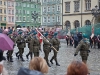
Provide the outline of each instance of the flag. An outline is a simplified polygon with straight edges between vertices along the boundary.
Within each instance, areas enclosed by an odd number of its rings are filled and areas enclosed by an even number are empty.
[[[39,40],[41,44],[43,40],[42,35],[36,28],[37,32],[37,35],[39,39]]]
[[[91,39],[94,37],[94,27],[92,27],[92,31],[91,34],[92,32]]]

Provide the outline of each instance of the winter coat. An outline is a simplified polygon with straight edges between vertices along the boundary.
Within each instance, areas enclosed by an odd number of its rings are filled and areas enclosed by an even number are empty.
[[[21,67],[19,70],[17,75],[44,75],[40,72],[35,70],[30,70],[27,68]]]

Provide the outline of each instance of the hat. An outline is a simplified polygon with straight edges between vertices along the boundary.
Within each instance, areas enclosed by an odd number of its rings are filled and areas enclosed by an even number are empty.
[[[27,34],[30,35],[32,33],[30,32]]]
[[[1,49],[0,51],[0,63],[2,60],[6,60],[6,59],[3,55],[3,51]]]
[[[22,31],[19,31],[18,34],[22,34]]]
[[[44,37],[48,36],[48,33],[44,33]]]
[[[58,33],[56,32],[55,31],[54,36],[57,36]]]
[[[30,70],[27,68],[21,67],[19,70],[17,75],[44,75],[40,72],[35,70]]]

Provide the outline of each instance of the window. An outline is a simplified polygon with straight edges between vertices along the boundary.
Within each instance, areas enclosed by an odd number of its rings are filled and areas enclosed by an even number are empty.
[[[60,11],[60,6],[58,4],[57,8],[57,11]]]
[[[46,0],[43,0],[43,2],[46,2]]]
[[[43,7],[43,11],[45,14],[46,11],[46,7]]]
[[[80,24],[78,20],[77,19],[74,23],[75,28],[80,27]]]
[[[2,13],[2,9],[0,9],[0,13]]]
[[[11,10],[8,10],[8,14],[11,14]]]
[[[18,14],[18,10],[16,10],[16,14]]]
[[[66,27],[66,29],[71,28],[70,21],[66,21],[65,25]]]
[[[27,7],[30,7],[29,3],[28,5],[27,3]]]
[[[65,2],[65,12],[70,12],[70,2]]]
[[[8,21],[11,22],[11,17],[8,17]]]
[[[85,23],[85,25],[91,25],[91,24],[90,20],[86,20]]]
[[[6,14],[6,9],[4,9],[4,14]]]
[[[55,17],[53,15],[52,20],[54,23],[55,21]]]
[[[55,6],[52,6],[52,10],[54,13],[55,10]]]
[[[14,22],[14,17],[12,17],[12,22]]]
[[[6,2],[4,2],[4,5],[6,5]]]
[[[27,18],[23,17],[23,21],[27,20],[25,19]]]
[[[0,5],[2,5],[2,1],[0,1]]]
[[[27,9],[27,14],[29,14],[29,11]]]
[[[12,14],[14,14],[14,10],[12,10]]]
[[[10,6],[10,2],[8,0],[8,6]]]
[[[79,1],[74,1],[74,10],[75,12],[79,12]]]
[[[57,16],[57,22],[60,22],[60,16]]]
[[[36,4],[34,7],[37,8]]]
[[[12,2],[12,6],[14,6],[14,2]]]
[[[46,21],[46,17],[43,17],[43,21],[45,24]]]
[[[0,21],[2,21],[2,16],[0,14]]]
[[[25,10],[23,10],[23,14],[25,14]]]
[[[85,0],[86,10],[91,10],[91,0]]]
[[[21,10],[19,10],[20,15],[21,14]]]
[[[50,12],[50,7],[48,7],[48,12]]]
[[[16,21],[18,21],[18,17],[16,17]]]
[[[22,19],[20,16],[19,18],[20,22]]]
[[[48,22],[50,22],[50,17],[48,17]]]
[[[18,6],[18,2],[16,2],[16,6]]]

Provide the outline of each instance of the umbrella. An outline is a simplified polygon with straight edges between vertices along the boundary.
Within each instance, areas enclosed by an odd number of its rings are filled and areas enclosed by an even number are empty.
[[[0,33],[0,49],[4,51],[7,50],[13,50],[14,42],[5,34]]]

